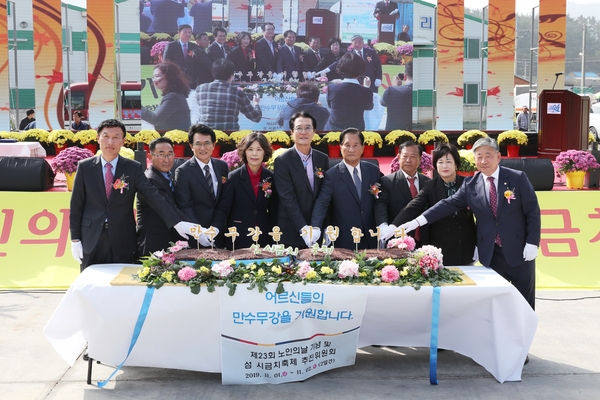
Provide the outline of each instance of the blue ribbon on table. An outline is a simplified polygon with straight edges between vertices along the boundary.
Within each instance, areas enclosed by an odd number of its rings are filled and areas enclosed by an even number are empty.
[[[145,294],[132,337],[128,352],[122,363],[118,366],[116,368],[106,380],[101,382],[98,382],[97,385],[100,388],[104,387],[110,380],[121,368],[125,362],[128,358],[135,345],[140,334],[143,326],[145,322],[155,289],[154,287],[148,287]]]
[[[430,344],[430,382],[433,386],[438,384],[437,375],[437,364],[439,324],[440,298],[440,286],[433,287],[432,306],[432,320]]]

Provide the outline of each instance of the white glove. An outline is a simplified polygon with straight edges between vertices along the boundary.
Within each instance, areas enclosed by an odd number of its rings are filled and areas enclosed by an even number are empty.
[[[381,80],[379,79],[375,79],[374,84],[377,88],[378,87],[381,85]]]
[[[71,252],[73,257],[77,262],[77,263],[81,264],[83,259],[83,249],[81,241],[77,241],[75,242],[71,242]]]
[[[311,246],[318,241],[321,235],[321,230],[318,228],[313,228],[313,232],[311,240]]]
[[[388,240],[393,236],[394,236],[394,231],[398,228],[394,225],[388,225],[387,223],[383,223],[379,226],[380,230],[380,239],[384,241],[384,242]]]
[[[190,228],[194,227],[198,224],[194,224],[189,222],[183,221],[178,222],[174,227],[180,236],[181,236],[186,239],[189,239],[190,233]]]
[[[475,246],[473,257],[472,260],[473,258],[474,263],[477,263],[479,260],[478,248],[479,247]]]
[[[325,68],[325,69],[320,71],[315,74],[319,75],[324,75],[330,72],[330,69],[329,68]]]
[[[399,12],[398,9],[396,9],[389,14],[390,15],[394,15],[398,13]]]
[[[198,241],[201,246],[207,247],[211,247],[211,243],[208,239],[204,233],[199,236]]]
[[[418,222],[416,220],[412,220],[404,224],[397,228],[401,229],[403,228],[405,233],[408,233],[414,230],[420,226]]]
[[[538,248],[537,246],[532,244],[526,243],[526,244],[524,248],[523,255],[524,261],[531,261],[535,259],[537,257],[538,253]]]
[[[315,72],[307,72],[307,79],[312,80],[315,76]]]
[[[310,237],[309,236],[308,229],[308,225],[305,225],[305,226],[301,228],[300,233],[301,237],[304,241],[307,246],[307,247],[311,247],[312,243],[311,242],[312,238]],[[302,232],[307,232],[303,234]]]

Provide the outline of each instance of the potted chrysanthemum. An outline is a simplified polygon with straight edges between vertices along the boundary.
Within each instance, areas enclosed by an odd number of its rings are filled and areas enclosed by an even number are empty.
[[[177,130],[171,130],[166,132],[164,137],[170,138],[173,143],[173,148],[175,157],[180,157],[178,158],[184,157],[185,148],[185,144],[189,142],[188,133],[182,130],[175,129]]]
[[[277,131],[273,131],[265,133],[264,136],[268,139],[274,151],[284,146],[289,146],[291,142],[290,135],[283,131],[279,130]]]
[[[363,156],[371,158],[374,157],[374,151],[376,145],[380,149],[383,144],[383,140],[380,133],[371,131],[363,131],[362,133],[364,137],[364,149]]]
[[[460,160],[460,164],[458,167],[458,174],[464,176],[473,176],[477,170],[474,155],[472,150],[461,149],[459,150]]]
[[[78,162],[80,161],[95,156],[90,150],[83,148],[73,146],[60,151],[52,161],[52,167],[54,171],[64,173],[67,183],[67,190],[72,191],[75,174],[77,170]]]
[[[417,138],[414,134],[408,131],[404,130],[391,130],[384,138],[386,144],[390,145],[395,147],[395,152],[398,153],[399,149],[398,149],[401,144],[407,141],[411,141],[416,142]]]
[[[73,145],[74,141],[74,134],[71,130],[60,129],[58,130],[53,130],[49,133],[48,142],[54,144],[55,148],[56,155],[57,155],[68,146]]]
[[[478,130],[468,130],[459,136],[457,140],[457,144],[467,149],[471,149],[474,143],[478,140],[489,136],[485,132]]]
[[[138,132],[134,137],[137,143],[144,143],[144,149],[149,152],[149,144],[155,139],[159,138],[161,136],[160,135],[156,130],[152,130],[146,129]]]
[[[337,158],[341,157],[340,147],[339,146],[340,142],[340,138],[341,132],[339,131],[332,131],[322,136],[320,143],[327,144],[329,157],[337,157]]]
[[[560,152],[553,163],[557,173],[566,175],[567,181],[567,188],[574,189],[579,189],[583,188],[583,184],[586,173],[589,169],[600,168],[600,165],[597,161],[594,155],[589,152],[582,150],[568,150],[566,151]]]
[[[507,150],[507,157],[519,157],[519,146],[526,146],[528,142],[528,137],[524,132],[517,130],[509,130],[505,131],[498,135],[497,141],[500,146],[506,146]]]
[[[427,130],[418,137],[418,143],[425,147],[426,153],[432,154],[435,147],[436,142],[444,143],[448,143],[449,141],[446,135],[442,132],[438,130]]]
[[[221,146],[222,146],[231,142],[232,140],[228,134],[220,130],[214,130],[216,137],[216,141],[213,150],[212,156],[215,157],[220,157],[221,153]]]
[[[77,131],[74,135],[74,142],[80,145],[94,153],[97,151],[97,131],[92,129],[87,129],[89,130],[85,130]]]

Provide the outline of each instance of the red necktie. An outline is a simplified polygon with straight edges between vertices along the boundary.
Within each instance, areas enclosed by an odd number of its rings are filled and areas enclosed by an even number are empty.
[[[106,162],[105,167],[106,171],[105,178],[105,191],[107,199],[107,201],[110,197],[110,193],[111,194],[114,177],[112,170],[112,164]]]
[[[412,177],[414,178],[408,178],[410,187],[409,188],[412,198],[413,198],[418,194],[416,186],[414,182],[416,178],[417,177]],[[415,229],[415,239],[416,241],[420,241],[420,228]]]
[[[321,58],[318,52],[315,52],[315,54],[318,62],[319,61],[320,63],[321,59]]]
[[[494,217],[495,219],[497,216],[497,203],[498,205],[497,191],[494,182],[494,178],[492,177],[488,177],[487,179],[489,183],[490,186],[489,191],[489,197],[490,207]],[[495,242],[496,244],[501,245],[501,242],[498,233],[496,233]]]

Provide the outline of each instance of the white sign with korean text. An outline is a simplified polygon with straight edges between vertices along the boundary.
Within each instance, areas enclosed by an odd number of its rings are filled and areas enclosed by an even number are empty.
[[[306,285],[285,283],[285,293],[275,294],[276,284],[268,285],[269,292],[260,293],[255,289],[250,291],[238,286],[235,296],[229,296],[225,290],[221,292],[221,340],[222,384],[243,384],[280,383],[301,381],[324,371],[354,364],[359,334],[365,308],[367,292],[365,287],[337,285]]]

